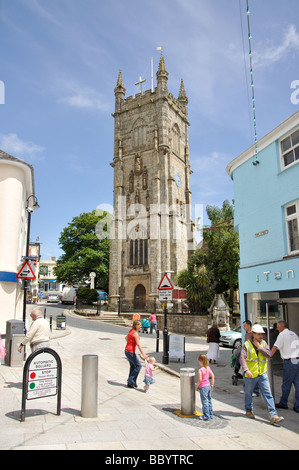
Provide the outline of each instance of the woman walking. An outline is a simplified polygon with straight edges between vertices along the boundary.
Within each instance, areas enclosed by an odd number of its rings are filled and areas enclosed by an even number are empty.
[[[213,360],[214,365],[219,358],[219,355],[220,357],[219,351],[220,331],[219,330],[216,323],[213,323],[211,328],[208,331],[207,337],[207,341],[209,344],[209,349],[207,355],[207,359],[208,357],[210,364]]]
[[[127,386],[131,388],[137,388],[137,378],[139,373],[141,369],[141,364],[136,354],[136,345],[145,361],[149,357],[145,354],[140,344],[140,338],[138,332],[141,327],[141,323],[139,320],[135,320],[131,329],[126,337],[127,343],[125,349],[125,354],[130,364],[129,377],[128,375]]]

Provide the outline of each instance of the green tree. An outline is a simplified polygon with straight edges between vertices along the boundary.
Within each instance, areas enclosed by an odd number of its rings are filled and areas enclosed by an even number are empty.
[[[204,230],[204,242],[207,248],[206,266],[211,278],[216,293],[223,293],[226,295],[229,290],[229,303],[231,308],[233,308],[233,302],[234,292],[238,287],[239,250],[239,238],[237,233],[233,227],[234,208],[226,199],[221,208],[214,206],[207,206],[207,214],[211,222],[211,226],[209,230]]]
[[[210,280],[207,274],[207,270],[204,264],[197,265],[196,255],[192,255],[188,263],[188,268],[177,274],[176,281],[178,286],[187,289],[187,302],[191,312],[205,312],[211,303],[213,298],[213,294],[210,288]]]
[[[187,269],[179,273],[176,279],[179,286],[187,289],[187,301],[191,311],[203,312],[208,309],[214,297],[215,293],[224,293],[226,297],[229,291],[229,303],[232,308],[234,292],[238,287],[239,248],[238,235],[234,230],[233,225],[233,207],[227,200],[223,202],[222,208],[215,206],[207,206],[207,214],[211,223],[211,227],[205,227],[203,233],[203,243],[202,248],[196,250],[189,260]]]
[[[109,231],[109,227],[112,217],[109,213],[102,211],[98,213],[96,210],[73,218],[72,222],[62,231],[59,240],[59,244],[64,253],[58,260],[56,265],[55,272],[58,282],[65,282],[71,285],[83,285],[89,278],[90,272],[96,272],[96,277],[95,282],[98,288],[108,289],[109,269],[109,237],[104,238],[105,232],[108,236]]]

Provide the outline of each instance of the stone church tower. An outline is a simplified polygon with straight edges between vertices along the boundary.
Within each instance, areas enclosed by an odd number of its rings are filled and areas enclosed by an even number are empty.
[[[190,169],[188,135],[188,101],[182,80],[177,100],[168,90],[168,74],[162,53],[156,77],[157,85],[154,91],[148,90],[126,98],[122,74],[120,71],[115,89],[115,105],[114,158],[111,165],[114,169],[114,220],[111,227],[110,244],[109,310],[117,310],[119,295],[121,300],[122,311],[130,310],[148,311],[152,310],[156,301],[159,308],[158,288],[163,272],[171,272],[172,282],[179,271],[186,268],[188,258],[194,249],[194,225],[191,219],[191,193],[189,185]]]

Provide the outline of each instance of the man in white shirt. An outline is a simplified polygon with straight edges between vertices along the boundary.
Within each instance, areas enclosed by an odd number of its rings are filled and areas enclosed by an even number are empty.
[[[49,342],[50,338],[50,329],[49,322],[43,318],[41,313],[39,309],[34,309],[30,315],[33,321],[29,330],[25,337],[22,341],[18,349],[19,353],[22,351],[22,347],[29,343],[31,347],[32,352],[42,348],[51,347]]]
[[[288,409],[288,400],[292,385],[294,383],[295,391],[295,398],[294,411],[299,412],[299,338],[294,332],[289,330],[285,321],[278,321],[277,328],[279,334],[275,343],[271,351],[271,358],[278,349],[284,362],[283,368],[283,372],[282,395],[280,401],[276,406],[276,408]]]

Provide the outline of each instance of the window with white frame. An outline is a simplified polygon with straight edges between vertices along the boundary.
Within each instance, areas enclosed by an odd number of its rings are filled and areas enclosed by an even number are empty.
[[[298,129],[280,142],[281,149],[282,163],[282,167],[285,168],[299,161],[299,129]]]
[[[289,253],[299,252],[299,229],[298,231],[299,223],[299,199],[297,201],[285,207],[286,215],[286,223],[287,227],[288,245]]]

